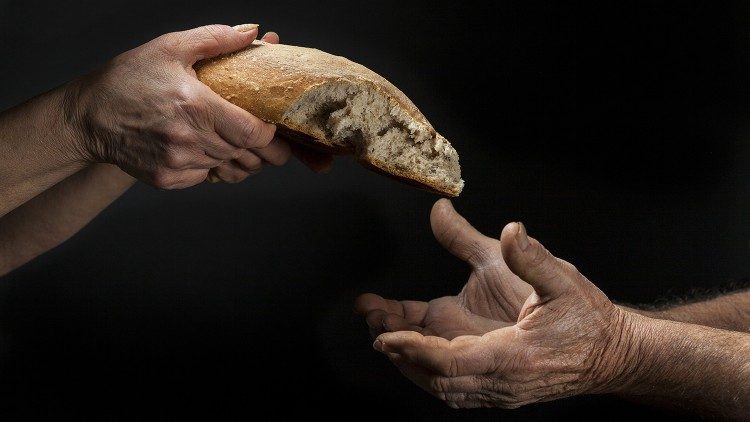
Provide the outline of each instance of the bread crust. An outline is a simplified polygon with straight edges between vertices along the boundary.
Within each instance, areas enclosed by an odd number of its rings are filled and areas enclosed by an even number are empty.
[[[390,102],[426,128],[431,136],[439,136],[424,116],[405,94],[384,78],[365,67],[342,57],[329,54],[316,49],[255,41],[251,46],[237,52],[199,62],[194,66],[198,79],[224,98],[265,121],[276,124],[280,133],[288,138],[338,154],[353,153],[353,148],[332,140],[315,128],[307,126],[299,126],[284,118],[285,112],[308,90],[329,82],[346,82],[361,86],[368,86],[384,95]],[[363,156],[358,159],[368,167],[376,169],[385,174],[430,190],[456,197],[460,192],[460,187],[450,186],[428,179],[417,172],[396,169],[388,163],[371,157]]]

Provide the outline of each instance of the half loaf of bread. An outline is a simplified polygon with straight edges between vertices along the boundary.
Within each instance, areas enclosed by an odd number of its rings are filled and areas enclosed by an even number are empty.
[[[279,132],[289,138],[337,153],[353,153],[362,164],[375,170],[409,183],[449,196],[459,196],[464,184],[461,178],[458,154],[448,141],[438,133],[406,95],[385,79],[367,68],[342,57],[333,55],[314,49],[256,41],[250,46],[237,52],[196,63],[195,69],[199,79],[224,98],[264,120],[276,124]]]

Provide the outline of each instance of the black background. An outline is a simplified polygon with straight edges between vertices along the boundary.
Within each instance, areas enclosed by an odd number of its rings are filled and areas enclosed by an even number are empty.
[[[644,302],[732,282],[749,274],[750,104],[750,10],[742,2],[688,6],[683,2],[618,2],[619,6],[519,0],[492,3],[389,1],[366,2],[212,1],[127,1],[50,3],[18,1],[0,2],[0,110],[98,67],[110,57],[163,33],[209,23],[258,23],[281,34],[282,42],[315,47],[351,58],[381,73],[406,92],[460,153],[466,188],[454,205],[485,234],[496,236],[507,221],[521,220],[553,253],[574,263],[614,300]],[[239,185],[201,186],[177,192],[164,192],[139,184],[67,243],[0,280],[1,411],[21,417],[68,414],[112,418],[129,413],[165,416],[178,414],[253,417],[259,408],[270,408],[282,416],[291,409],[308,409],[316,414],[340,414],[344,402],[366,415],[419,417],[528,418],[600,412],[616,415],[640,415],[654,412],[607,396],[574,398],[515,410],[453,411],[414,387],[372,349],[363,321],[350,312],[353,297],[370,290],[395,298],[428,299],[457,292],[466,280],[467,267],[439,248],[429,231],[428,214],[436,196],[370,173],[341,157],[330,175],[315,175],[297,163],[269,169]]]

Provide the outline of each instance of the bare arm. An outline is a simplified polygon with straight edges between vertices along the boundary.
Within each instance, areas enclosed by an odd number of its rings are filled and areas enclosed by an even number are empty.
[[[678,322],[648,318],[632,314],[631,325],[625,331],[629,336],[620,377],[614,378],[607,392],[614,392],[636,401],[708,416],[740,419],[750,417],[750,338],[749,334]]]
[[[651,309],[642,309],[632,306],[620,306],[626,310],[654,318],[682,322],[735,331],[750,332],[750,289],[726,294],[709,300],[674,306],[670,306]]]
[[[0,219],[0,276],[7,273],[65,241],[89,222],[100,212],[129,188],[135,180],[115,166],[106,164],[95,164],[76,173],[52,187]]]
[[[61,87],[37,97],[21,105],[0,114],[0,199],[0,217],[38,194],[85,167],[87,164],[79,144],[78,135],[70,120],[70,96],[67,88]]]
[[[160,188],[183,188],[203,182],[212,171],[212,180],[236,181],[260,170],[264,162],[281,166],[291,154],[289,145],[274,136],[275,128],[227,101],[198,81],[192,66],[199,60],[240,49],[250,44],[257,36],[257,24],[235,29],[225,26],[211,25],[186,31],[166,34],[116,57],[99,71],[44,94],[0,114],[0,217],[71,175],[94,163],[113,163],[134,177]]]

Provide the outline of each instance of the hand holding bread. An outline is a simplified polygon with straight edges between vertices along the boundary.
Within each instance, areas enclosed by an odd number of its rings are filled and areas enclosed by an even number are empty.
[[[196,61],[237,50],[248,45],[257,37],[257,27],[244,33],[223,25],[210,25],[186,31],[167,34],[116,57],[100,71],[75,82],[68,96],[69,113],[83,135],[82,154],[91,161],[115,164],[137,178],[160,188],[183,188],[203,182],[210,173],[214,179],[222,178],[227,181],[237,181],[260,170],[264,163],[283,165],[291,155],[289,144],[275,136],[275,127],[223,99],[197,80],[192,66]]]
[[[385,79],[368,69],[344,58],[313,49],[278,44],[278,36],[272,34],[257,42],[257,25],[224,26],[210,25],[186,31],[166,34],[115,58],[100,71],[74,82],[67,91],[66,113],[81,133],[80,154],[89,161],[115,164],[134,177],[160,188],[185,188],[206,180],[236,182],[259,171],[265,163],[282,166],[293,154],[315,171],[326,171],[331,165],[331,153],[353,153],[360,163],[372,169],[411,184],[450,196],[457,196],[463,187],[457,153],[446,139],[437,132],[409,99]]]

